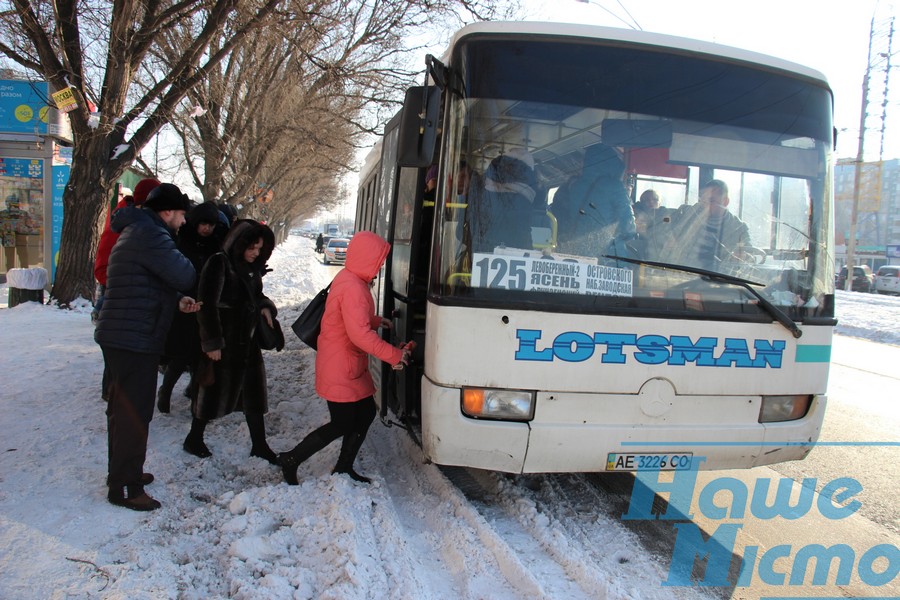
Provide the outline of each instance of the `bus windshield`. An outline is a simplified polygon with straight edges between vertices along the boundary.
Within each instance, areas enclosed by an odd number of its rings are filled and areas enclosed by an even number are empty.
[[[831,196],[832,160],[831,93],[823,82],[783,70],[664,48],[562,37],[513,39],[503,34],[475,34],[458,42],[450,58],[438,190],[435,241],[439,258],[432,264],[431,294],[449,302],[591,312],[685,317],[772,320],[759,303],[774,305],[795,321],[833,317],[833,268]],[[737,278],[752,283],[757,294],[733,282]]]

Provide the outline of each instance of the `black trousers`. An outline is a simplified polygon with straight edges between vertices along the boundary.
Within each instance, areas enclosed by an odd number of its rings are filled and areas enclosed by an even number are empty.
[[[159,355],[135,352],[101,346],[107,370],[106,391],[108,395],[107,415],[108,435],[108,471],[110,487],[126,485],[139,485],[146,455],[149,426],[153,415],[159,360]]]

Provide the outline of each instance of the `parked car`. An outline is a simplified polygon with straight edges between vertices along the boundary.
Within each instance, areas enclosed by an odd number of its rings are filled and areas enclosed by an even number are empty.
[[[886,265],[879,268],[876,273],[874,281],[875,287],[875,291],[882,294],[900,294],[900,266],[894,265]]]
[[[324,249],[323,262],[326,264],[333,263],[344,263],[346,259],[346,254],[350,239],[344,238],[332,238],[326,244]]]
[[[851,291],[864,292],[874,292],[874,276],[869,265],[858,265],[853,268],[853,278],[851,286]],[[848,270],[847,266],[843,266],[836,280],[836,288],[842,290],[846,289],[846,281]]]

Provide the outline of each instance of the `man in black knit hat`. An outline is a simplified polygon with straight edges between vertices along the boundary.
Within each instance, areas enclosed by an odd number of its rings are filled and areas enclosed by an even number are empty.
[[[106,295],[95,330],[95,341],[101,346],[108,371],[107,393],[109,397],[107,416],[109,452],[108,469],[108,499],[111,503],[137,511],[149,511],[160,507],[160,503],[148,495],[142,488],[153,481],[153,475],[143,472],[149,428],[153,413],[159,359],[175,309],[186,313],[197,312],[200,308],[193,298],[179,295],[193,286],[197,275],[190,261],[177,249],[174,236],[185,220],[185,212],[190,209],[190,200],[175,185],[163,183],[151,191],[142,207],[125,207],[115,212],[111,222],[111,229],[121,234],[111,253],[108,266]]]

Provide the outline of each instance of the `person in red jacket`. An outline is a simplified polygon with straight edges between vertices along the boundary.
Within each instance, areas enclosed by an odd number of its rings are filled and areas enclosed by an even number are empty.
[[[370,483],[370,479],[355,472],[353,464],[376,413],[374,398],[375,387],[368,369],[368,354],[396,367],[408,363],[411,348],[406,345],[396,347],[381,339],[376,330],[380,327],[389,327],[391,322],[376,315],[370,285],[384,263],[390,250],[389,244],[375,233],[362,231],[354,235],[348,247],[345,268],[339,272],[332,282],[321,324],[316,361],[316,393],[327,401],[331,421],[308,434],[293,450],[278,455],[286,483],[297,486],[297,469],[300,464],[338,438],[343,438],[338,461],[331,473],[345,473],[358,482]]]
[[[107,270],[110,254],[115,243],[119,237],[119,233],[112,231],[110,227],[110,219],[112,214],[120,208],[131,205],[140,206],[144,203],[150,191],[160,185],[160,181],[154,178],[145,178],[138,183],[132,193],[126,188],[120,187],[119,199],[115,208],[107,214],[104,229],[101,235],[97,251],[94,268],[95,278],[99,285],[99,289],[92,316],[95,323],[103,302],[107,280]]]

